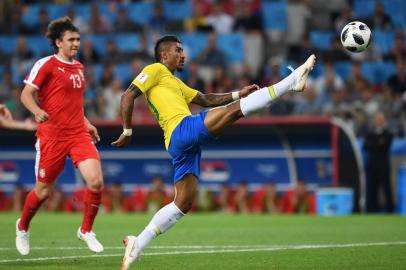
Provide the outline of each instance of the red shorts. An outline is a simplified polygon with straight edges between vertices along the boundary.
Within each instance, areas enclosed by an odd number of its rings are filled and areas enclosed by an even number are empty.
[[[80,162],[89,159],[95,159],[100,160],[99,154],[89,134],[84,134],[72,139],[64,141],[52,140],[38,137],[35,147],[37,152],[36,157],[35,172],[37,181],[45,183],[49,183],[55,181],[64,168],[66,157],[70,157],[75,167],[77,167]]]

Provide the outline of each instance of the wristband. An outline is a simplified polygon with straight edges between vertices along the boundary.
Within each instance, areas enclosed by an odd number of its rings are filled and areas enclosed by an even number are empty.
[[[122,135],[123,134],[125,136],[132,136],[132,129],[131,128],[129,129],[125,129],[124,127]]]
[[[239,91],[236,91],[231,93],[232,95],[233,102],[234,101],[241,99],[240,98]]]

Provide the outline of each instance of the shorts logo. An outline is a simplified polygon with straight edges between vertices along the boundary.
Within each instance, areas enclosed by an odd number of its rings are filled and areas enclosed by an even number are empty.
[[[44,168],[40,168],[39,170],[39,174],[40,178],[44,178],[46,174],[45,171],[45,169]]]
[[[136,77],[135,81],[136,80],[143,84],[147,79],[148,78],[148,74],[147,74],[143,72],[142,72]]]

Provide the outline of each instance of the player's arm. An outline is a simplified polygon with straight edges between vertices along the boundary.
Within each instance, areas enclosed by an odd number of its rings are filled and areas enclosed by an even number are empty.
[[[0,117],[0,127],[2,128],[20,130],[25,130],[32,131],[36,130],[37,126],[38,125],[34,122],[30,120],[22,121],[18,121],[16,120],[3,118],[2,120]]]
[[[142,91],[135,85],[131,84],[127,89],[121,96],[120,111],[122,119],[123,125],[123,132],[117,140],[111,143],[112,146],[118,147],[122,147],[126,146],[131,142],[132,132],[131,126],[133,109],[134,107],[134,100],[141,95],[142,95]]]
[[[8,109],[4,104],[0,104],[0,115],[2,115],[5,119],[12,120],[13,118],[11,113]]]
[[[35,94],[36,96],[37,89],[31,85],[27,84],[26,84],[21,94],[20,99],[23,104],[35,117],[35,121],[39,123],[43,123],[49,119],[49,115],[39,107],[35,99]]]
[[[216,93],[204,94],[200,92],[198,93],[192,101],[192,103],[197,104],[203,107],[212,107],[225,105],[230,103],[239,99],[247,96],[253,92],[259,89],[259,85],[254,84],[242,88],[241,90],[233,92],[225,93]]]

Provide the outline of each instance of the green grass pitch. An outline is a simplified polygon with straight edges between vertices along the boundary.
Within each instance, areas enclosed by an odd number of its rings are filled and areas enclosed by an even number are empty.
[[[184,218],[168,232],[160,236],[145,249],[140,261],[134,264],[132,269],[191,269],[195,270],[220,269],[342,269],[406,269],[406,217],[388,215],[335,217],[262,215],[196,214],[192,213]],[[86,248],[84,243],[75,239],[76,232],[81,220],[81,214],[52,214],[40,212],[33,221],[31,227],[31,254],[22,258],[15,249],[15,223],[18,213],[0,214],[0,269],[120,269],[123,252],[122,239],[126,234],[138,234],[150,219],[151,215],[143,214],[99,214],[94,228],[99,240],[103,243],[105,250],[101,255],[94,255]]]

